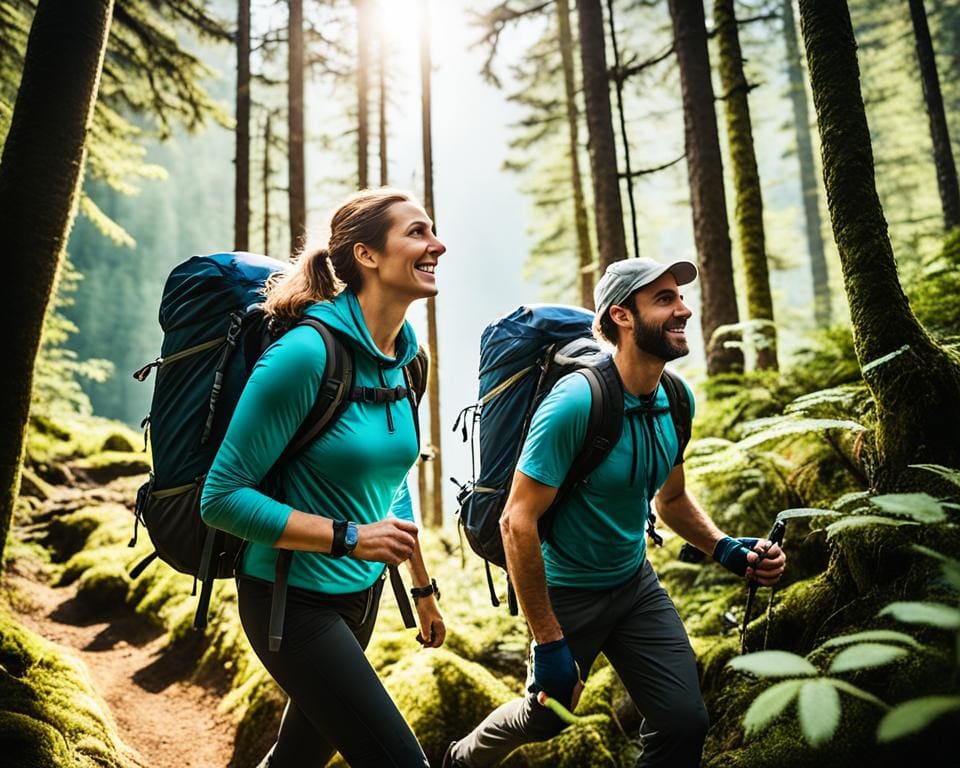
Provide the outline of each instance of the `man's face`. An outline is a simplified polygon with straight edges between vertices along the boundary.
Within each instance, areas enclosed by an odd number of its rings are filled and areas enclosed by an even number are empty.
[[[685,332],[686,323],[693,313],[684,303],[674,276],[668,272],[657,280],[634,293],[624,304],[634,318],[633,341],[639,350],[668,362],[688,354],[689,348]]]

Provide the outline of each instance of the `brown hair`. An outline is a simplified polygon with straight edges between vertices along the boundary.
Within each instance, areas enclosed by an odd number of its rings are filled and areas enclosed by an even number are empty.
[[[415,201],[411,194],[397,189],[382,188],[373,190],[363,190],[352,195],[340,206],[331,219],[328,246],[305,251],[294,256],[294,265],[289,271],[272,276],[266,285],[264,307],[267,314],[282,326],[296,321],[307,307],[315,302],[333,299],[346,287],[357,293],[362,285],[362,273],[354,258],[353,249],[355,244],[362,243],[377,251],[384,249],[388,232],[393,222],[389,209],[394,203]]]

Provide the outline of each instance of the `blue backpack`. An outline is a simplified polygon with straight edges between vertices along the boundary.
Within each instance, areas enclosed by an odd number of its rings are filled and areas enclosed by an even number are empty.
[[[472,480],[462,485],[458,497],[460,525],[472,550],[484,559],[492,605],[499,605],[489,564],[507,568],[499,522],[534,412],[555,384],[566,375],[576,371],[587,379],[592,393],[591,410],[584,442],[550,508],[539,520],[540,540],[548,538],[557,507],[566,495],[599,466],[619,440],[624,422],[623,385],[611,355],[595,339],[592,332],[594,313],[571,305],[524,305],[487,326],[480,337],[479,400],[462,411],[453,429],[462,425],[462,438],[471,443]],[[678,454],[681,458],[691,432],[691,409],[687,390],[677,375],[665,368],[661,380],[667,395],[678,440]],[[655,517],[651,509],[647,531],[659,545],[661,539],[654,529]],[[508,598],[511,612],[517,613],[516,600],[508,579]],[[476,464],[475,445],[479,444],[479,468]]]
[[[232,577],[244,541],[203,523],[199,510],[204,479],[219,448],[243,388],[258,358],[286,329],[274,328],[262,308],[263,290],[269,276],[287,270],[287,264],[268,257],[242,252],[193,257],[176,266],[166,280],[158,316],[164,334],[160,357],[132,374],[142,383],[156,367],[157,373],[150,414],[143,422],[153,450],[153,472],[137,494],[133,537],[129,546],[136,545],[138,525],[144,524],[156,550],[132,569],[130,577],[135,578],[156,558],[202,582],[194,627],[205,628],[214,579]],[[297,325],[308,325],[318,331],[326,348],[326,369],[314,405],[263,482],[265,488],[275,488],[276,471],[332,425],[357,394],[352,386],[354,369],[351,350],[327,325],[306,316]],[[410,397],[415,416],[426,382],[426,357],[421,353],[404,369],[408,387],[401,393],[390,389],[390,397]],[[284,550],[279,558],[270,637],[279,643],[290,554]],[[415,626],[408,602],[400,607],[407,626]],[[390,572],[396,592],[399,573]]]

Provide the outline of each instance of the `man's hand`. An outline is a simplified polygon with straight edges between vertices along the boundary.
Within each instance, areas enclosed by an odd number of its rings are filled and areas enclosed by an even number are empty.
[[[774,585],[781,577],[785,569],[786,557],[780,547],[767,540],[748,537],[736,539],[728,536],[720,540],[715,547],[713,555],[714,559],[730,571],[766,586]]]
[[[570,710],[574,710],[583,686],[579,678],[579,670],[565,638],[533,646],[533,678],[530,688],[531,692],[543,691],[561,703]]]

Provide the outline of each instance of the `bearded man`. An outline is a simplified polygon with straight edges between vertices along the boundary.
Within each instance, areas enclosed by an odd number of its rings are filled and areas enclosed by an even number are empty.
[[[766,586],[777,582],[785,569],[785,556],[777,545],[761,539],[727,537],[711,520],[686,488],[682,455],[661,377],[665,364],[689,352],[685,329],[691,314],[679,289],[697,278],[696,266],[685,260],[663,265],[647,258],[622,260],[609,266],[595,289],[596,333],[614,346],[613,359],[624,388],[625,423],[619,441],[598,468],[559,502],[548,540],[540,541],[537,521],[550,509],[587,432],[592,398],[587,378],[573,373],[561,379],[540,404],[532,420],[500,523],[509,574],[533,636],[532,679],[528,695],[499,707],[468,735],[449,746],[444,761],[445,768],[494,766],[521,744],[550,738],[564,727],[560,719],[536,700],[540,690],[573,710],[585,676],[599,653],[603,652],[620,677],[643,718],[640,766],[698,767],[709,719],[699,689],[695,658],[681,619],[646,557],[645,526],[651,500],[660,519],[683,538],[733,572]]]

